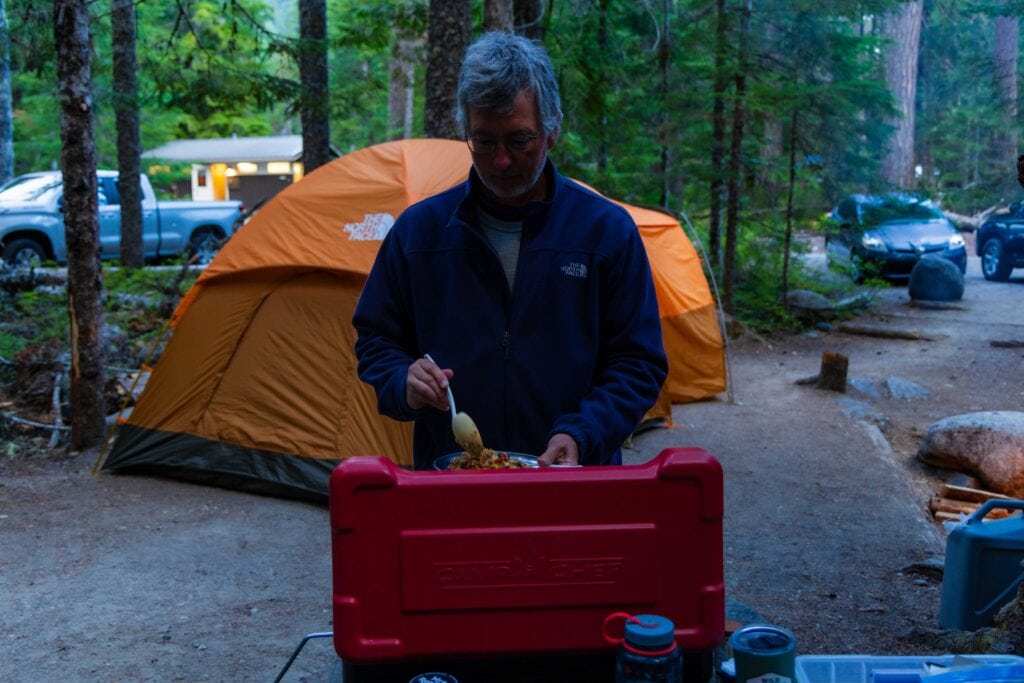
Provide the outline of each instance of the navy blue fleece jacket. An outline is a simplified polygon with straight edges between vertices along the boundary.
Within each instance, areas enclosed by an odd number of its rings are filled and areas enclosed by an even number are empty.
[[[428,468],[436,457],[460,450],[451,433],[450,416],[431,407],[414,410],[407,405],[405,385],[408,366],[428,352],[441,367],[455,370],[451,383],[458,409],[472,416],[487,447],[539,456],[554,433],[567,433],[578,443],[581,464],[621,464],[621,445],[655,402],[667,372],[656,296],[646,255],[637,227],[624,209],[563,176],[548,162],[551,189],[548,200],[530,203],[524,221],[514,292],[510,289],[500,261],[476,223],[474,170],[465,183],[411,206],[398,219],[383,242],[354,313],[359,377],[375,389],[381,414],[400,420],[414,420],[414,466]]]

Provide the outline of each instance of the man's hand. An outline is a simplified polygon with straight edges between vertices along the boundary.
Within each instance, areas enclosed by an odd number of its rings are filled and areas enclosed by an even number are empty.
[[[422,358],[415,361],[408,369],[406,385],[406,399],[410,409],[419,410],[428,404],[440,410],[447,411],[449,407],[446,391],[449,380],[454,374],[451,369],[442,369],[432,361]]]
[[[538,457],[538,462],[541,467],[546,467],[554,464],[575,466],[579,464],[579,456],[578,447],[573,438],[566,434],[559,433],[552,436],[548,443],[546,451]]]

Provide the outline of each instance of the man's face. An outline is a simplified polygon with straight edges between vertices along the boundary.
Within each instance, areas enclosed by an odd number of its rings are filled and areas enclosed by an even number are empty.
[[[541,178],[548,150],[556,142],[556,133],[543,136],[534,95],[526,91],[520,91],[515,99],[510,114],[500,114],[492,110],[470,108],[468,122],[469,135],[477,149],[493,147],[493,151],[477,151],[472,154],[474,165],[486,188],[500,204],[523,205],[529,201],[544,198],[545,188]]]

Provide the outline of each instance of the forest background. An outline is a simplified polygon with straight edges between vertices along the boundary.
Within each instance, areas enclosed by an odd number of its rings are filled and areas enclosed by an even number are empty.
[[[1021,0],[628,0],[109,0],[0,0],[0,181],[23,172],[69,167],[69,142],[78,145],[81,135],[69,132],[69,112],[88,108],[95,166],[125,170],[125,159],[174,139],[303,133],[306,172],[327,160],[329,146],[346,152],[400,137],[459,137],[451,120],[455,74],[468,41],[488,29],[516,31],[541,42],[552,56],[562,93],[565,121],[552,157],[561,170],[620,200],[682,213],[705,250],[727,311],[754,325],[786,324],[785,293],[791,287],[822,288],[790,258],[794,231],[823,228],[825,213],[843,194],[897,189],[919,192],[966,218],[1015,199],[1019,117],[1018,65]],[[69,287],[103,281],[97,258],[88,248],[89,222],[74,219],[74,205],[65,208],[68,237],[84,225],[82,253],[69,253]],[[165,196],[189,168],[156,163],[143,168]],[[80,339],[98,346],[100,318],[68,306]],[[137,142],[126,143],[117,119],[128,108],[137,113]],[[86,369],[93,388],[78,394],[79,405],[102,384],[102,357]],[[103,431],[98,411],[80,444],[85,445]],[[100,300],[87,286],[77,301]],[[71,356],[90,359],[98,347]]]

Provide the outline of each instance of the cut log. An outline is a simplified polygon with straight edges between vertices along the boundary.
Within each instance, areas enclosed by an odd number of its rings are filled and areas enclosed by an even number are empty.
[[[982,503],[990,499],[1000,499],[1005,500],[1011,497],[990,491],[949,484],[943,484],[941,491],[941,496],[946,498],[977,503]]]
[[[964,501],[938,496],[933,496],[929,502],[929,507],[931,511],[936,512],[942,511],[943,512],[964,513],[969,514],[977,510],[981,505],[981,503]],[[1007,510],[999,509],[990,511],[987,516],[993,518],[1000,518],[1005,517],[1009,514]]]

